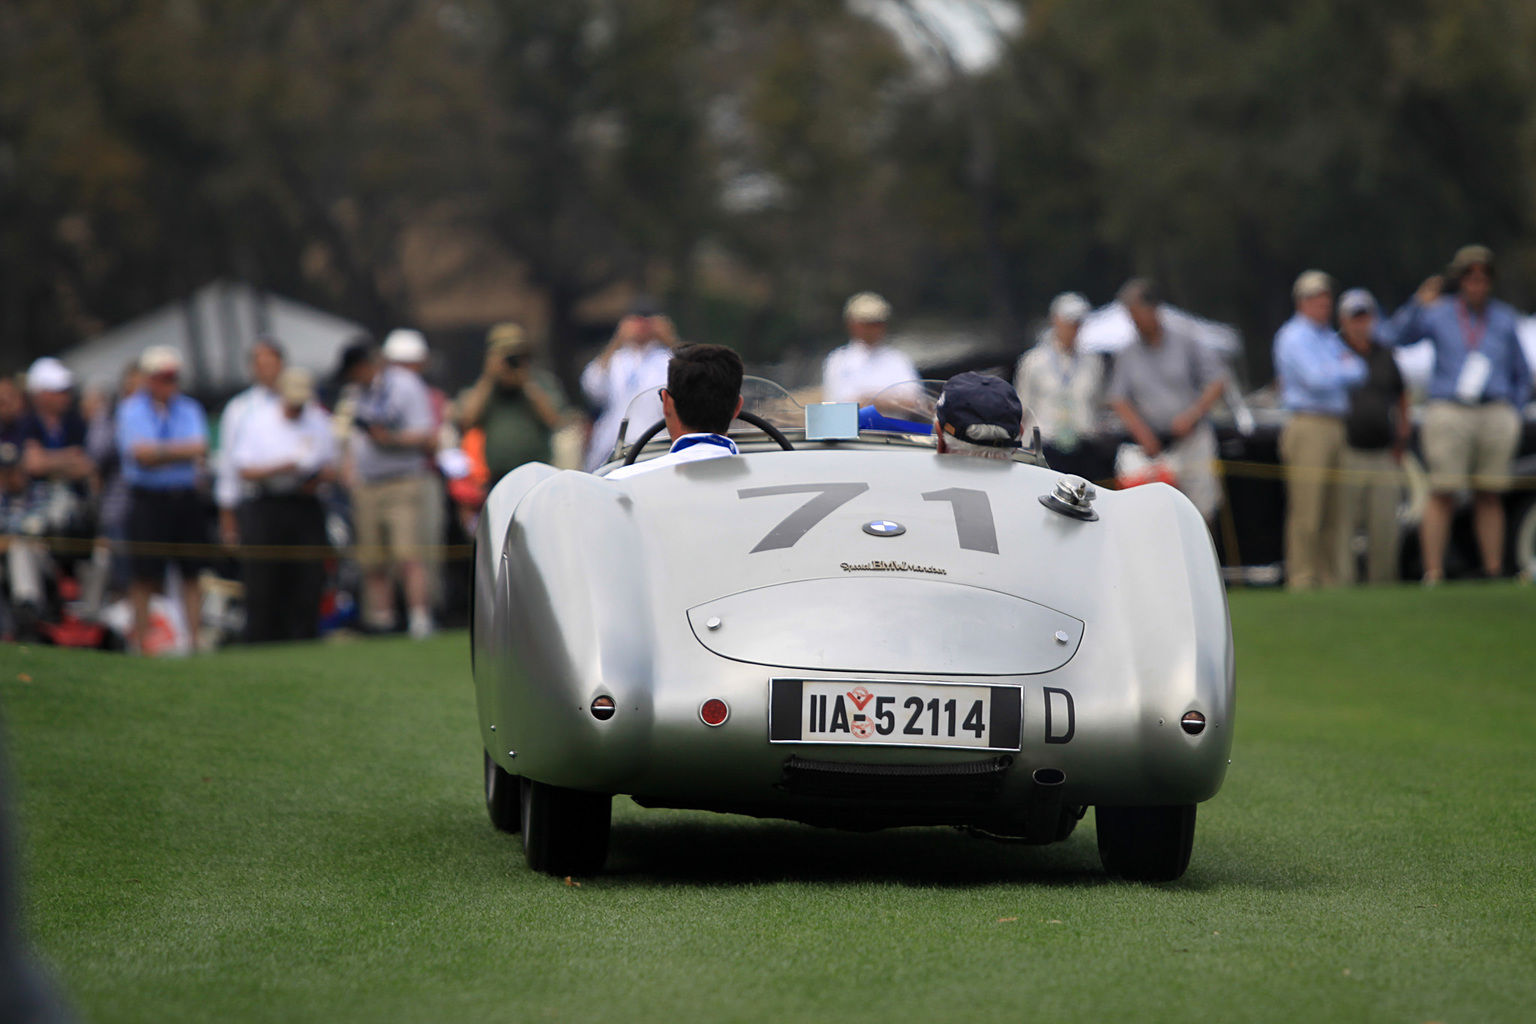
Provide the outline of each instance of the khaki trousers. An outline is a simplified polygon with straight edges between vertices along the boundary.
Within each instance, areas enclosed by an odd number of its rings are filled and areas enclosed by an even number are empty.
[[[1340,578],[1347,583],[1356,581],[1356,566],[1349,543],[1363,528],[1366,538],[1366,583],[1377,584],[1396,582],[1399,577],[1398,567],[1400,532],[1397,514],[1403,490],[1403,475],[1390,449],[1370,450],[1346,448],[1343,463],[1346,472],[1342,501],[1347,554]]]
[[[1338,482],[1346,445],[1343,418],[1306,413],[1292,413],[1282,430],[1279,441],[1280,455],[1286,466],[1288,505],[1285,540],[1286,583],[1291,590],[1333,586],[1340,583],[1338,569],[1344,554],[1345,533],[1343,529],[1342,490]]]

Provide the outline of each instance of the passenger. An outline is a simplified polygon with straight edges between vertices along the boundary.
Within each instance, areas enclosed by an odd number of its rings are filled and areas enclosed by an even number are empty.
[[[953,377],[945,384],[935,409],[935,432],[938,453],[1008,460],[1021,445],[1023,406],[1015,389],[1007,382],[997,377],[975,372],[965,372]]]
[[[851,297],[844,306],[844,319],[850,341],[828,354],[823,367],[822,402],[855,402],[862,406],[868,405],[877,393],[892,385],[918,379],[917,371],[906,355],[885,343],[892,308],[884,298],[872,292],[862,292]]]
[[[621,479],[644,472],[684,463],[738,454],[737,447],[726,434],[731,423],[740,412],[743,404],[741,389],[744,370],[739,354],[723,345],[694,344],[680,347],[669,361],[666,387],[661,393],[663,415],[672,444],[668,454],[610,472],[607,479]]]
[[[1434,343],[1434,364],[1421,429],[1421,447],[1428,466],[1431,495],[1421,522],[1421,544],[1424,560],[1424,584],[1435,584],[1443,577],[1445,551],[1458,492],[1470,487],[1474,494],[1474,528],[1486,576],[1496,577],[1502,574],[1505,522],[1502,494],[1510,488],[1510,467],[1521,437],[1521,409],[1532,394],[1532,372],[1525,360],[1518,336],[1519,312],[1491,296],[1495,275],[1494,253],[1482,245],[1468,245],[1457,251],[1447,272],[1455,297],[1441,296],[1448,280],[1432,275],[1379,331],[1377,337],[1387,345],[1409,345],[1427,337]]]

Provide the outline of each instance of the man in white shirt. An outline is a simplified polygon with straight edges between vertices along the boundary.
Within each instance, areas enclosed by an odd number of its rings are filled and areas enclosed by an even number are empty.
[[[877,393],[892,385],[919,379],[917,372],[909,357],[884,343],[892,311],[890,303],[873,292],[862,292],[851,297],[844,306],[844,320],[851,341],[827,355],[823,369],[822,402],[855,402],[862,406],[868,405]]]
[[[315,402],[312,375],[298,367],[285,369],[277,380],[278,400],[253,410],[235,448],[227,453],[242,482],[255,493],[245,504],[244,539],[249,555],[243,565],[247,619],[246,641],[255,642],[312,638],[317,634],[323,581],[322,550],[327,544],[324,513],[317,491],[335,479],[336,443],[328,414]],[[292,558],[277,558],[277,547],[296,547]]]
[[[664,420],[673,443],[667,454],[609,472],[607,479],[621,479],[683,463],[739,454],[737,447],[726,435],[731,423],[740,412],[743,404],[741,392],[743,365],[739,355],[723,345],[694,344],[678,348],[669,361],[666,387],[661,393]]]
[[[584,368],[580,381],[583,392],[590,403],[601,410],[590,434],[585,459],[585,469],[591,473],[607,462],[617,440],[620,425],[632,400],[643,392],[662,386],[667,379],[669,360],[677,342],[671,322],[651,300],[641,297],[633,301],[604,351]],[[631,429],[644,431],[652,422],[646,424],[631,424]]]
[[[251,352],[250,369],[253,385],[235,396],[226,404],[219,422],[219,449],[214,488],[215,499],[219,512],[220,537],[223,544],[232,547],[240,543],[242,530],[240,506],[248,490],[243,485],[230,457],[256,409],[279,404],[275,384],[285,365],[284,351],[276,340],[266,335],[256,339]]]

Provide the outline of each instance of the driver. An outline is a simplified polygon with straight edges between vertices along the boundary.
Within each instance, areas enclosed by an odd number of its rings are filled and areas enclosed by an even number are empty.
[[[673,445],[667,454],[609,472],[607,479],[618,479],[681,463],[738,454],[737,446],[726,435],[729,426],[742,409],[743,363],[738,354],[728,347],[710,344],[690,344],[677,349],[669,360],[666,386],[661,392],[664,420]]]
[[[1006,460],[1011,459],[1014,450],[1021,447],[1023,412],[1022,402],[1013,386],[998,377],[975,372],[964,372],[953,377],[945,384],[935,409],[935,433],[938,453]]]

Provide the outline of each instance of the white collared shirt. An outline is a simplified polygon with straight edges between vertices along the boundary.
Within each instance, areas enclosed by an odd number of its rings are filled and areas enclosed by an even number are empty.
[[[219,448],[214,487],[215,501],[220,508],[233,508],[248,493],[233,462],[232,454],[254,413],[261,408],[280,405],[279,397],[273,390],[260,384],[255,384],[231,399],[225,407],[219,421]]]
[[[675,440],[667,454],[611,471],[605,478],[610,480],[626,478],[644,472],[688,462],[699,461],[740,454],[737,446],[727,436],[711,433],[689,433]]]
[[[301,484],[320,471],[332,465],[336,458],[336,443],[329,416],[316,402],[308,402],[297,419],[289,419],[280,400],[253,411],[230,454],[234,473],[250,468],[259,470],[290,464],[297,466],[297,472],[272,477],[262,481],[260,489],[267,493],[285,493],[297,490]]]
[[[607,462],[617,439],[619,427],[630,403],[641,391],[666,386],[671,350],[658,342],[653,342],[640,349],[627,345],[616,350],[604,366],[595,359],[585,367],[581,376],[581,386],[588,400],[603,409],[592,429],[585,464],[588,471],[594,471]],[[652,424],[646,423],[630,423],[631,437],[636,436]],[[657,419],[661,415],[657,404]]]
[[[886,344],[871,346],[852,339],[849,343],[831,352],[823,364],[822,402],[864,402],[883,389],[892,385],[919,379],[913,363],[905,354]]]

